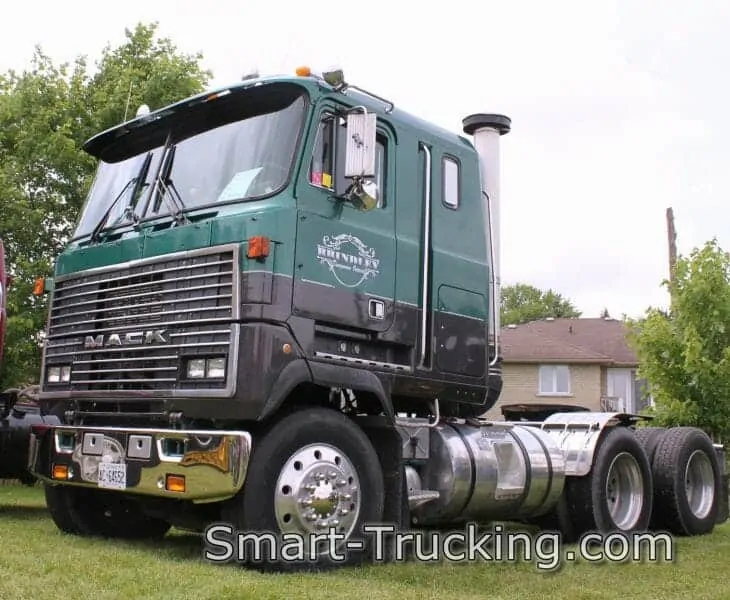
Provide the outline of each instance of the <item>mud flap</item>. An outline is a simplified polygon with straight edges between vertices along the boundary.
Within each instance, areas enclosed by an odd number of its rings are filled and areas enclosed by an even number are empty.
[[[722,484],[721,488],[721,492],[718,504],[718,510],[716,520],[716,524],[724,523],[730,516],[730,493],[728,476],[726,464],[726,453],[723,445],[719,444],[714,445],[721,471]]]
[[[384,418],[382,422],[369,419],[359,424],[370,439],[378,455],[383,475],[385,491],[385,499],[382,525],[391,526],[398,532],[406,531],[410,525],[410,512],[408,502],[405,468],[402,458],[401,438],[397,431]],[[381,557],[374,554],[375,548],[372,544],[367,560],[376,560],[386,562],[391,562],[395,560],[395,546],[392,542],[392,536],[385,535],[385,556]]]

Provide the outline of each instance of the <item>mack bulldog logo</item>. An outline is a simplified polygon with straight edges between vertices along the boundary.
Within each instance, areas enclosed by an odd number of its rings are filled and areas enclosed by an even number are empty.
[[[368,248],[358,237],[348,234],[341,234],[333,237],[324,235],[321,243],[317,245],[317,256],[321,264],[326,264],[337,281],[345,287],[357,287],[369,278],[373,278],[379,274],[379,260],[376,256],[375,248]]]
[[[81,466],[81,477],[84,481],[97,483],[98,477],[98,466],[99,462],[119,463],[124,463],[125,451],[121,443],[115,439],[105,436],[102,443],[103,445],[101,455],[93,455],[83,454],[81,444],[77,444],[72,455],[72,459]]]

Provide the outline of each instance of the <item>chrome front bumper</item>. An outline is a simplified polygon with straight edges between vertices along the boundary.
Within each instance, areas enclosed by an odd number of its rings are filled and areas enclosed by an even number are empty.
[[[203,502],[219,501],[233,496],[243,486],[251,451],[251,434],[242,431],[147,429],[104,427],[42,426],[33,427],[31,434],[28,463],[29,470],[46,483],[90,487],[143,495]]]

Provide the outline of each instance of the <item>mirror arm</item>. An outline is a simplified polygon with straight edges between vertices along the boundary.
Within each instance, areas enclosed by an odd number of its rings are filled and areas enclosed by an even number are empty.
[[[356,188],[356,183],[354,180],[345,190],[345,191],[339,194],[333,194],[331,198],[341,204],[344,203],[348,203],[352,205],[357,208],[357,199],[354,193],[353,193]]]
[[[358,210],[364,210],[364,205],[356,192],[358,187],[362,188],[362,178],[354,178],[352,182],[347,187],[344,192],[337,194],[333,194],[329,197],[340,205],[348,203]]]

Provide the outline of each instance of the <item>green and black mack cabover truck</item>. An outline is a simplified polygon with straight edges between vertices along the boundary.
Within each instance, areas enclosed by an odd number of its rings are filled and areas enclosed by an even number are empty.
[[[701,430],[685,428],[634,430],[638,417],[617,413],[556,413],[539,422],[488,422],[481,418],[501,393],[499,189],[500,140],[512,127],[509,117],[478,113],[463,119],[463,137],[403,112],[387,100],[345,82],[341,70],[317,74],[304,67],[291,76],[253,78],[139,116],[88,140],[84,149],[101,162],[74,234],[46,285],[50,306],[43,358],[42,406],[63,424],[34,428],[29,467],[45,484],[47,505],[57,526],[67,533],[109,537],[160,538],[173,526],[202,531],[210,524],[224,521],[240,531],[305,534],[328,531],[368,542],[362,525],[389,522],[403,529],[502,520],[553,524],[571,537],[588,530],[627,533],[655,528],[691,535],[707,533],[724,517],[722,452]],[[326,547],[316,559],[327,562]]]

